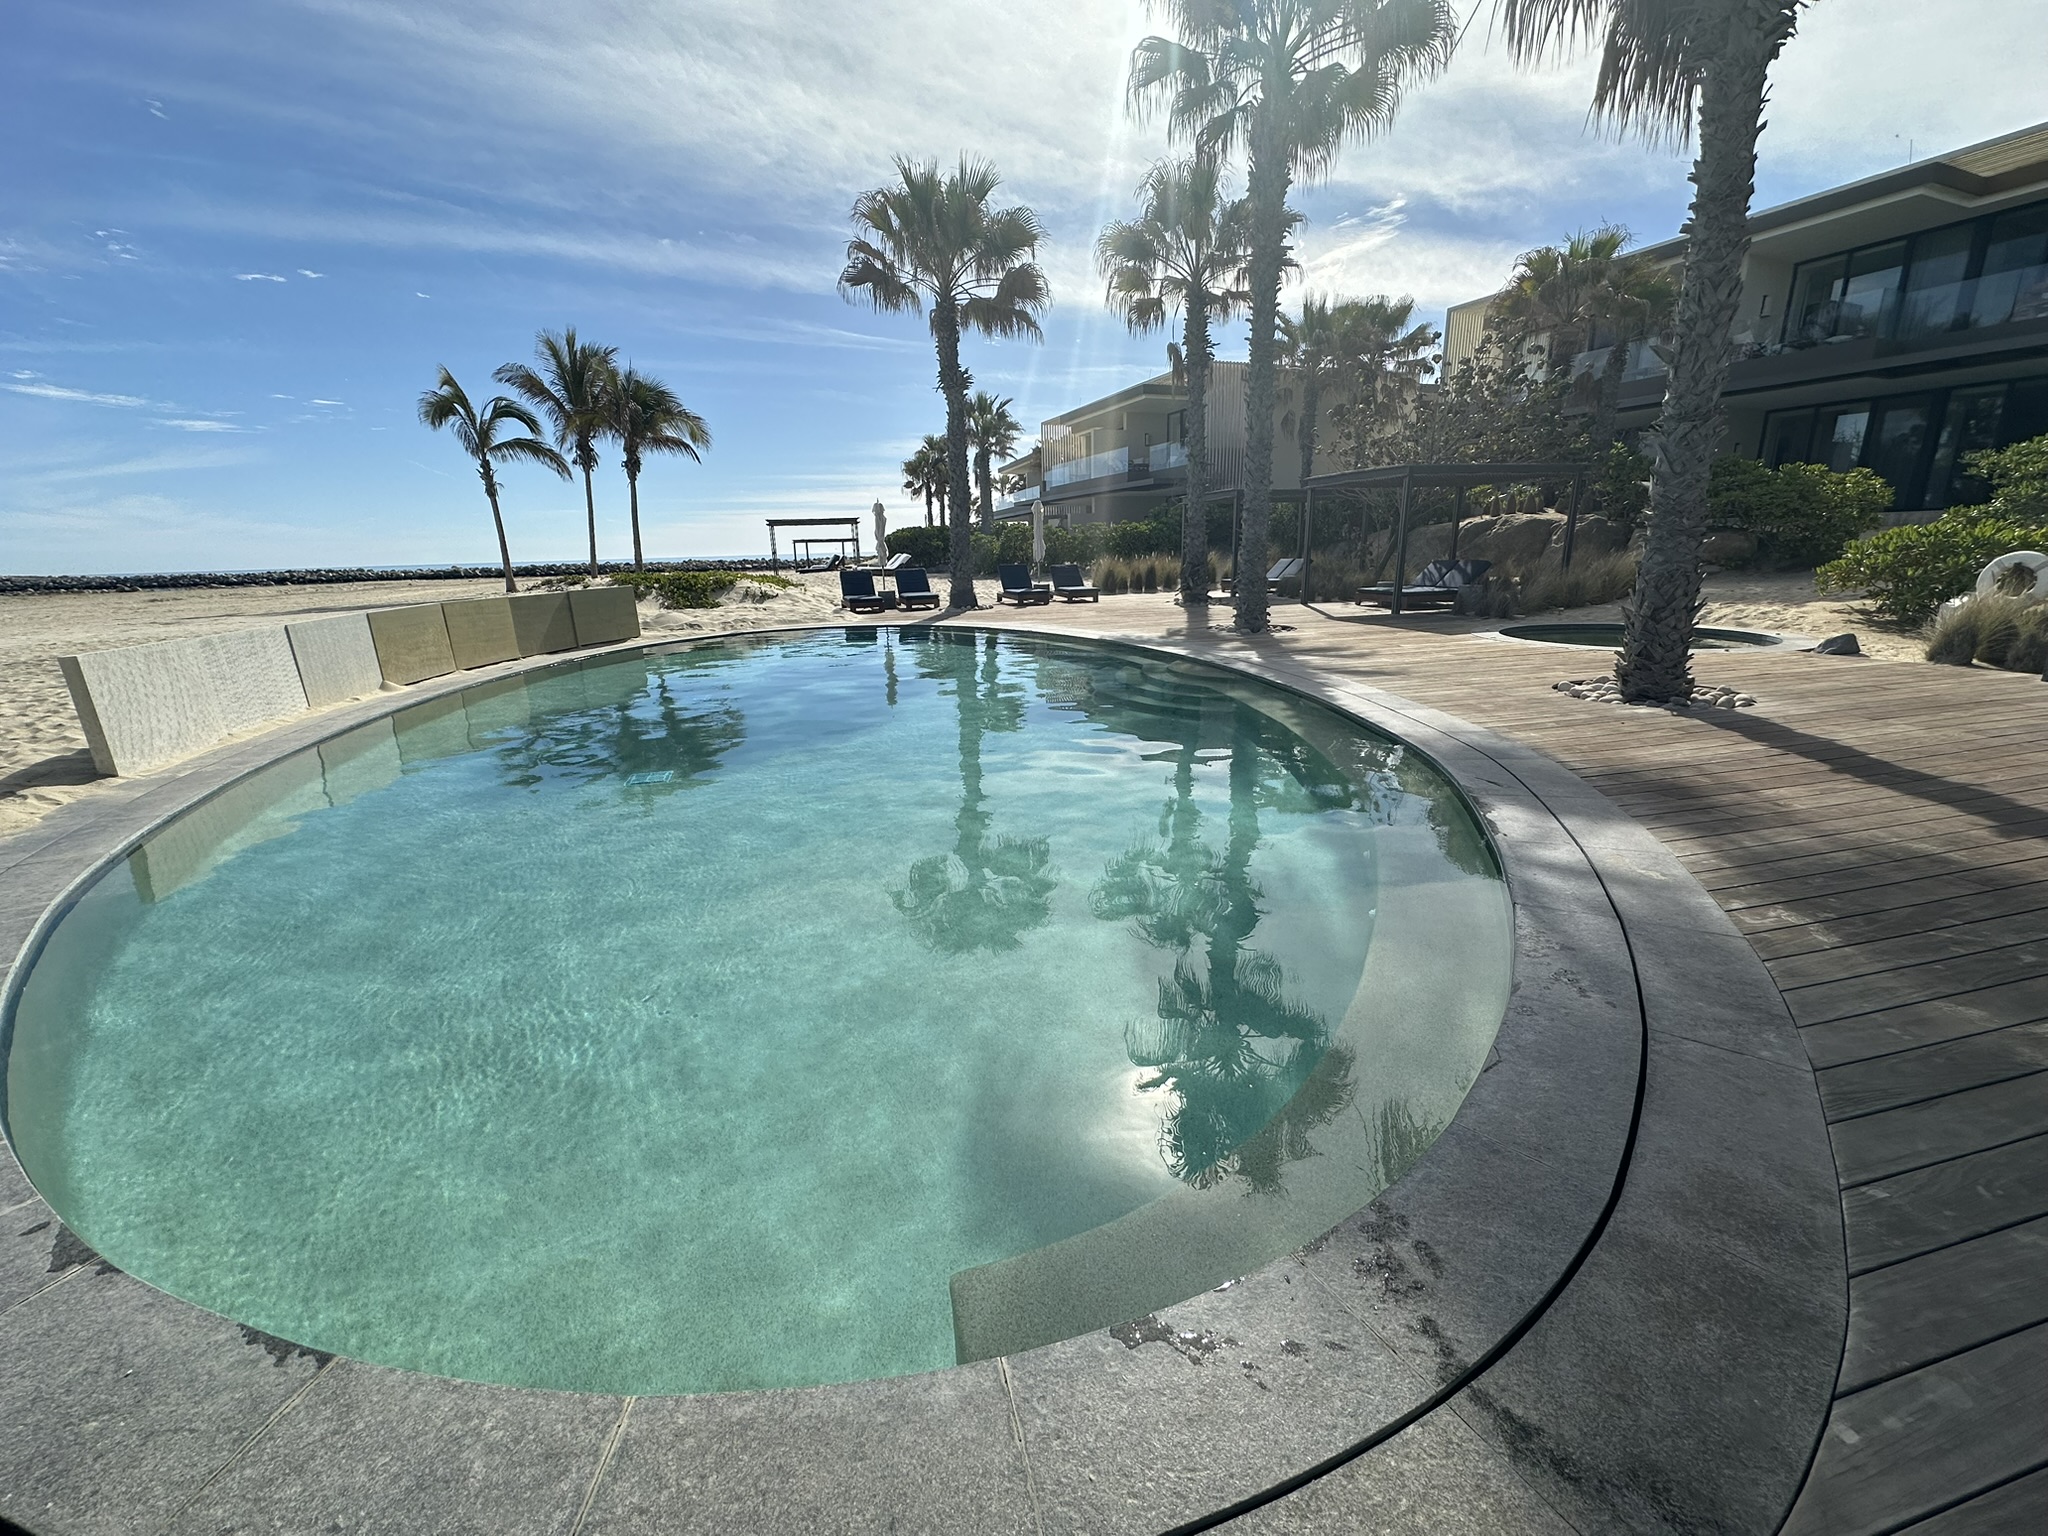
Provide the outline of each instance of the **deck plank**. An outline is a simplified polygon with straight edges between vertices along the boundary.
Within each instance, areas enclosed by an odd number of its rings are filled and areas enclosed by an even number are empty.
[[[2039,1218],[1856,1277],[1851,1283],[1851,1320],[1838,1391],[1851,1392],[2034,1324],[2048,1322],[2048,1218]]]
[[[1843,1197],[1851,1276],[2048,1214],[2048,1134],[2013,1143],[1850,1189]]]
[[[2048,1021],[2021,1025],[1822,1070],[1816,1073],[1824,1108],[1831,1121],[1845,1120],[2048,1070]]]
[[[2003,1082],[1831,1125],[1830,1129],[1842,1184],[1848,1187],[2048,1132],[2048,1080],[2038,1075]]]

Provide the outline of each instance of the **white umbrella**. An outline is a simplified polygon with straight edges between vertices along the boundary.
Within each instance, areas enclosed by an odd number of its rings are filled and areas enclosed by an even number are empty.
[[[1035,501],[1032,510],[1032,558],[1034,566],[1042,569],[1046,558],[1045,534],[1042,502]]]
[[[886,542],[886,511],[883,503],[878,500],[873,504],[872,513],[874,521],[875,537],[878,564],[886,566],[888,557]]]

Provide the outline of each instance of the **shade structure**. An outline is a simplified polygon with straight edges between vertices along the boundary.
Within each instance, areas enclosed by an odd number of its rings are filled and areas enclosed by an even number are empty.
[[[1031,515],[1032,537],[1031,557],[1034,567],[1043,567],[1046,557],[1043,505],[1035,503]]]
[[[877,499],[872,508],[875,536],[875,543],[877,563],[886,566],[888,559],[888,551],[886,541],[886,511],[883,503]]]

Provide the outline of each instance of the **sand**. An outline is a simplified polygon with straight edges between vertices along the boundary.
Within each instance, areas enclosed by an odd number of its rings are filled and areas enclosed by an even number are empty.
[[[308,587],[254,587],[137,592],[0,596],[0,836],[23,831],[60,805],[95,793],[96,774],[56,659],[58,655],[211,633],[348,611],[495,594],[502,584],[488,580],[437,580]],[[1887,659],[1920,660],[1923,644],[1917,637],[1879,630],[1849,604],[1820,598],[1809,574],[1723,575],[1708,578],[1706,623],[1819,637],[1854,630],[1867,653]],[[640,607],[643,630],[653,636],[831,622],[839,617],[835,575],[806,576],[793,591],[744,582],[715,610],[669,611],[647,600]],[[1618,619],[1618,604],[1544,618]],[[982,603],[993,603],[994,583],[979,583]]]

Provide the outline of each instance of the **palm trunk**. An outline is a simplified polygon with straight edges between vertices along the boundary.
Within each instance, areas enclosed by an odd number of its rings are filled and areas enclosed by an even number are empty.
[[[1207,490],[1206,392],[1212,362],[1206,301],[1198,299],[1188,303],[1184,323],[1184,364],[1188,402],[1185,415],[1186,501],[1184,506],[1180,593],[1183,605],[1206,606],[1209,600],[1206,494]]]
[[[960,364],[958,310],[950,299],[942,299],[934,311],[934,326],[942,392],[946,401],[949,522],[951,531],[949,608],[967,611],[978,606],[974,583],[966,415],[967,381]]]
[[[1596,457],[1604,457],[1615,441],[1617,436],[1616,423],[1623,372],[1627,363],[1631,341],[1625,336],[1613,345],[1609,352],[1596,394],[1592,423],[1592,444]]]
[[[1312,474],[1317,444],[1317,415],[1319,411],[1320,380],[1316,369],[1312,364],[1303,367],[1302,396],[1302,415],[1297,436],[1300,460],[1299,480],[1304,486]]]
[[[981,447],[976,450],[974,466],[981,509],[981,530],[986,534],[994,534],[992,472],[991,455],[988,448]]]
[[[595,527],[594,494],[592,479],[593,466],[579,453],[579,465],[581,469],[585,488],[588,537],[588,575],[594,579],[599,573]]]
[[[1779,6],[1748,0],[1719,50],[1707,62],[1701,82],[1698,156],[1691,177],[1696,189],[1687,226],[1688,248],[1675,322],[1670,374],[1656,433],[1655,464],[1647,538],[1632,596],[1625,609],[1626,627],[1616,674],[1626,701],[1666,703],[1691,699],[1690,644],[1700,604],[1700,552],[1704,534],[1709,471],[1722,429],[1721,397],[1749,239],[1747,221],[1754,183],[1756,150],[1771,61],[1783,43],[1766,18],[1782,15]]]
[[[500,550],[506,590],[508,594],[517,593],[517,588],[499,503],[498,490],[488,464],[481,465],[483,481],[491,507],[496,535]]]
[[[1251,311],[1248,355],[1242,524],[1233,575],[1235,629],[1248,634],[1262,633],[1269,627],[1265,576],[1271,501],[1276,378],[1276,340],[1281,276],[1286,247],[1285,201],[1290,177],[1284,153],[1262,105],[1254,124],[1248,178],[1252,218],[1252,248],[1250,260]]]
[[[629,497],[631,512],[634,570],[639,572],[644,570],[641,532],[637,496],[637,468],[629,464],[627,468],[629,483]]]

